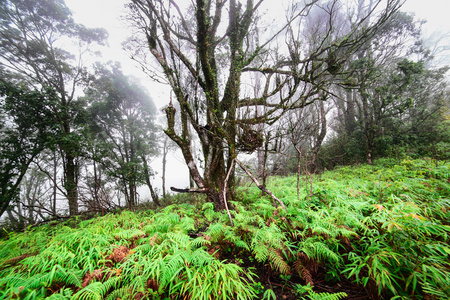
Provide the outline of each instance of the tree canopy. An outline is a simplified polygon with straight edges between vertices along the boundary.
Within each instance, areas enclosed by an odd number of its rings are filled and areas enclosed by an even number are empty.
[[[55,124],[51,110],[52,105],[58,99],[56,94],[53,89],[31,90],[25,87],[16,86],[8,82],[0,81],[0,113],[1,117],[0,146],[0,216],[7,210],[12,201],[17,200],[20,184],[27,171],[29,166],[47,145],[55,131]]]
[[[82,64],[82,57],[88,50],[91,43],[103,43],[107,36],[105,29],[89,29],[82,25],[75,23],[68,8],[63,0],[34,1],[30,0],[2,0],[0,8],[0,66],[4,73],[10,77],[17,78],[37,88],[52,88],[58,97],[51,107],[60,127],[59,135],[55,137],[54,144],[58,146],[63,157],[64,177],[64,184],[71,214],[78,213],[77,168],[78,143],[80,139],[73,125],[74,119],[77,115],[77,109],[75,93],[87,74],[87,70]],[[67,51],[68,45],[74,46],[77,51]]]

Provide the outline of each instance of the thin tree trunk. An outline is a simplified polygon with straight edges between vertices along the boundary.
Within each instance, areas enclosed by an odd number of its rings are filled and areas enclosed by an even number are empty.
[[[226,197],[228,186],[227,187],[228,180],[231,174],[234,167],[234,160],[233,160],[230,167],[224,182],[223,197],[226,210],[230,220],[231,226],[234,227],[234,223],[233,222],[232,217],[229,210],[227,201]]]
[[[94,180],[93,185],[94,193],[93,198],[94,196],[95,209],[98,210],[99,210],[101,206],[100,204],[98,191],[99,189],[99,184],[97,176],[97,165],[94,159],[93,164]]]
[[[133,180],[130,180],[128,184],[129,192],[129,198],[128,207],[131,212],[134,208],[136,204],[136,188],[135,184]]]
[[[155,192],[151,183],[150,176],[150,172],[149,167],[147,161],[143,155],[141,158],[143,162],[144,167],[144,171],[146,183],[150,191],[153,202],[158,206],[160,206],[159,198],[156,192]],[[164,188],[164,185],[163,186]]]
[[[297,197],[299,200],[300,196],[300,182],[301,164],[301,151],[295,144],[294,146],[298,153],[298,157],[297,172]]]
[[[344,119],[346,132],[348,136],[351,136],[354,132],[356,128],[355,115],[355,105],[353,93],[355,93],[351,90],[350,90],[346,92],[346,107],[344,113]]]
[[[57,175],[57,162],[56,149],[53,154],[54,154],[53,159],[54,166],[53,164],[53,180],[52,178],[53,186],[53,205],[52,210],[54,215],[56,215],[56,209],[57,191],[56,179]]]
[[[162,177],[161,175],[162,183],[162,195],[164,199],[166,196],[166,172],[167,158],[169,143],[169,137],[166,136],[164,139],[163,148],[162,168]]]
[[[263,185],[266,186],[267,173],[266,168],[267,170],[267,161],[269,149],[269,147],[270,133],[268,133],[264,144],[264,148],[263,165],[263,169],[262,173]]]

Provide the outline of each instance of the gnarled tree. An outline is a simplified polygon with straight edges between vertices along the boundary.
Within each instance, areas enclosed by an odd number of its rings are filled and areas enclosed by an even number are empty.
[[[166,108],[167,126],[165,132],[180,148],[198,189],[189,191],[206,193],[217,209],[224,208],[224,184],[227,173],[239,151],[251,152],[263,144],[263,139],[255,126],[264,123],[273,124],[288,110],[304,107],[319,98],[318,94],[327,90],[334,80],[339,80],[342,65],[348,57],[368,41],[399,7],[401,0],[373,1],[373,5],[365,10],[364,15],[354,26],[345,28],[336,24],[338,11],[346,9],[340,0],[324,1],[314,0],[297,3],[275,18],[284,22],[266,21],[265,16],[259,13],[269,1],[205,0],[192,1],[190,6],[183,7],[178,1],[146,0],[132,0],[130,6],[132,12],[130,16],[141,33],[145,43],[136,35],[126,44],[135,59],[143,62],[143,68],[156,78],[164,78],[171,87],[180,106],[181,132],[175,130],[175,109],[171,102]],[[301,29],[310,10],[315,7],[323,11],[326,18],[320,40],[311,45],[302,45]],[[196,163],[191,149],[189,132],[192,128],[200,142],[204,158],[201,166]],[[256,72],[265,76],[261,91],[254,93],[245,90],[245,85]],[[145,56],[148,49],[158,64],[157,68],[150,67]],[[228,186],[233,186],[234,176],[230,175]],[[373,21],[367,22],[369,15]]]

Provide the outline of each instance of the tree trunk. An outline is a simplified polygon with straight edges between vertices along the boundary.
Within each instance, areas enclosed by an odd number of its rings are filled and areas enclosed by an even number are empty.
[[[150,180],[150,170],[147,161],[143,155],[141,158],[143,162],[144,168],[145,180],[148,187],[150,191],[153,202],[158,206],[160,206],[159,198],[157,194],[154,190]]]
[[[133,210],[136,204],[136,187],[134,182],[132,181],[134,180],[130,180],[128,184],[129,194],[128,208],[131,212]]]
[[[53,156],[53,176],[52,180],[53,184],[53,191],[52,195],[53,201],[52,210],[54,215],[56,215],[56,210],[57,192],[57,186],[56,182],[57,174],[57,158],[56,151],[54,151]]]
[[[344,118],[346,132],[348,136],[352,135],[356,128],[355,115],[355,104],[352,90],[348,90],[346,94],[346,108],[344,112],[345,120]]]
[[[158,195],[154,190],[152,186],[150,181],[148,181],[147,184],[149,188],[153,202],[158,206],[162,205],[160,204]]]
[[[263,165],[263,170],[262,177],[263,185],[266,186],[267,172],[267,162],[269,150],[269,144],[270,136],[270,132],[266,135],[266,139],[264,144],[264,148]]]
[[[64,186],[66,191],[69,204],[69,212],[70,216],[78,214],[78,201],[77,178],[77,167],[75,161],[75,156],[66,153],[65,158],[65,182]]]
[[[166,198],[166,185],[165,187],[166,173],[167,155],[168,151],[167,146],[168,143],[167,136],[164,140],[163,149],[162,168],[162,177],[161,175],[162,183],[162,192],[163,198]]]
[[[297,171],[297,197],[299,200],[300,196],[300,183],[301,165],[301,151],[295,144],[294,146],[298,153]]]
[[[327,130],[327,125],[326,114],[325,110],[324,103],[325,102],[321,101],[319,103],[319,118],[318,122],[320,123],[320,132],[315,141],[315,144],[312,150],[311,165],[311,173],[315,173],[317,169],[317,157],[322,144],[325,138]]]
[[[223,197],[224,187],[224,183],[226,178],[226,174],[224,157],[224,153],[223,149],[219,148],[214,148],[210,155],[213,155],[212,162],[209,170],[205,170],[205,177],[206,183],[210,191],[207,194],[209,202],[213,202],[216,210],[221,210],[225,209],[224,201]],[[229,184],[235,179],[232,173],[229,178]],[[229,190],[224,192],[229,193]]]
[[[102,207],[100,202],[99,195],[100,180],[99,180],[97,172],[97,165],[95,160],[93,160],[93,170],[94,174],[93,187],[93,191],[94,195],[93,196],[96,209],[98,210]]]

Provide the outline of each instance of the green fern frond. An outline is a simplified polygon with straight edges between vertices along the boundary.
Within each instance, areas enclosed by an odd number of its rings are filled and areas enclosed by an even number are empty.
[[[103,285],[104,291],[109,291],[114,289],[114,290],[118,288],[120,286],[122,278],[119,276],[111,276],[111,277],[106,280],[106,281],[102,283]]]
[[[259,244],[253,247],[253,252],[255,255],[255,257],[259,263],[264,262],[267,260],[269,253],[269,248],[267,247],[268,246],[263,244]]]
[[[321,261],[328,261],[334,263],[340,263],[341,259],[340,255],[330,250],[328,246],[322,242],[318,241],[316,237],[311,237],[303,241],[298,244],[298,250],[303,252],[309,257]]]
[[[177,205],[175,204],[171,204],[173,205],[169,205],[165,207],[162,211],[163,213],[167,215],[173,211],[177,209]]]
[[[80,276],[79,272],[73,270],[69,271],[64,270],[64,268],[59,265],[55,265],[49,272],[37,274],[27,279],[23,284],[26,289],[36,289],[40,287],[47,287],[51,286],[53,282],[57,282],[67,284],[72,284],[79,287],[81,286],[81,281],[79,277]]]
[[[180,290],[180,293],[187,296],[191,299],[207,300],[212,299],[235,299],[244,300],[253,299],[255,296],[255,292],[251,287],[250,282],[253,282],[251,274],[247,272],[247,276],[249,280],[243,279],[241,275],[244,271],[242,268],[234,264],[226,264],[215,259],[212,263],[207,265],[202,268],[197,268],[186,274],[187,276],[187,281]]]
[[[44,299],[49,300],[69,300],[72,298],[73,292],[70,288],[63,288],[57,293],[55,293]]]
[[[43,287],[40,288],[35,290],[33,290],[27,294],[21,299],[26,300],[38,300],[45,299],[47,290],[47,288]]]
[[[306,297],[310,299],[311,300],[339,300],[348,296],[345,292],[331,293],[324,292],[322,293],[317,293],[313,291],[308,292],[310,293]],[[306,299],[304,298],[302,297],[302,299]]]
[[[106,293],[107,291],[104,285],[100,282],[93,282],[73,295],[72,298],[74,300],[101,300]]]
[[[252,205],[254,208],[257,214],[262,216],[266,219],[270,217],[274,212],[276,209],[272,203],[259,201],[260,202],[257,202]]]
[[[210,225],[205,233],[206,235],[210,236],[212,240],[217,240],[222,238],[223,236],[224,238],[225,232],[226,232],[230,230],[230,227],[227,225],[223,223],[215,223]]]
[[[173,245],[175,244],[183,246],[187,246],[188,245],[190,241],[190,237],[186,234],[177,232],[178,233],[171,232],[167,234],[167,239],[166,237],[165,243],[169,243],[169,245]]]
[[[201,209],[206,219],[210,222],[214,219],[216,214],[214,210],[214,206],[213,203],[209,202],[203,204],[202,209]]]
[[[201,209],[203,211],[214,209],[214,204],[210,202],[208,202],[204,204],[203,205]]]
[[[77,287],[81,287],[82,283],[81,278],[82,271],[81,271],[74,269],[65,269],[64,272],[60,278],[62,282],[68,285],[72,285]]]
[[[133,294],[132,288],[131,288],[127,286],[119,289],[117,289],[110,293],[106,298],[106,300],[112,300],[121,299],[123,300],[128,299],[132,299],[132,292]]]
[[[4,277],[0,278],[0,287],[6,286],[11,287],[15,287],[24,286],[27,281],[27,277],[26,276],[19,273],[17,273],[13,271],[12,273]]]
[[[251,244],[252,251],[255,255],[255,258],[260,262],[264,262],[269,256],[270,249],[281,249],[285,247],[284,241],[286,240],[284,236],[279,227],[272,223],[271,226],[264,226],[253,233]]]
[[[185,216],[180,220],[180,224],[179,225],[182,232],[186,233],[190,231],[192,231],[196,229],[195,225],[196,221],[193,218]]]
[[[241,248],[248,250],[250,250],[250,247],[249,246],[245,241],[241,240],[238,240],[234,241],[236,247]]]
[[[202,267],[206,265],[211,264],[214,259],[210,254],[203,249],[202,248],[198,248],[192,253],[191,258],[189,262],[190,263],[195,266],[198,266]]]
[[[161,284],[165,285],[175,279],[186,266],[185,265],[186,261],[184,256],[182,252],[179,252],[178,254],[166,256],[165,260],[166,264],[164,270],[161,275],[160,280]]]
[[[194,248],[198,248],[206,245],[210,245],[211,243],[211,242],[207,240],[203,237],[198,237],[192,240],[191,239],[191,244]]]
[[[139,229],[130,229],[128,230],[123,230],[119,231],[114,234],[115,238],[118,239],[131,240],[131,239],[145,235],[145,232]]]

